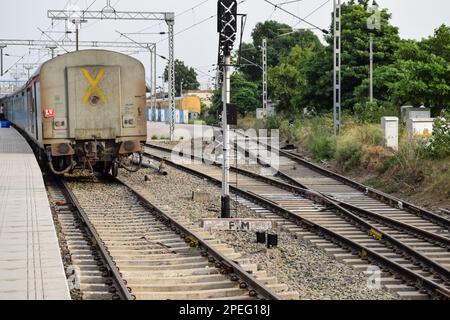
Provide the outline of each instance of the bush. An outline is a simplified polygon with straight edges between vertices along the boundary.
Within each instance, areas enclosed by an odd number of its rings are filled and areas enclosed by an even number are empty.
[[[337,162],[346,170],[350,168],[355,168],[360,167],[362,162],[363,154],[362,144],[356,141],[350,140],[344,140],[338,144],[334,156]]]
[[[378,167],[377,170],[378,173],[382,174],[384,173],[395,166],[399,164],[399,158],[395,156],[385,159]]]
[[[354,109],[355,115],[359,122],[364,123],[379,123],[382,116],[399,116],[399,110],[392,105],[385,102],[375,101],[373,102],[364,102],[355,104]]]
[[[326,160],[332,158],[336,150],[336,144],[334,138],[329,136],[322,136],[311,136],[308,142],[309,148],[315,160]]]
[[[441,116],[436,119],[434,125],[432,138],[430,140],[427,149],[432,157],[435,157],[441,159],[450,156],[450,111],[443,110]]]
[[[374,171],[384,170],[380,167],[383,167],[386,160],[392,158],[393,155],[393,151],[382,146],[363,146],[363,154],[362,165],[370,171],[376,170]]]
[[[206,121],[205,120],[197,119],[189,119],[188,122],[188,124],[193,125],[206,125]]]
[[[275,129],[279,129],[282,121],[283,121],[282,117],[280,116],[275,116],[273,117],[268,117],[266,121],[267,127],[268,130]]]
[[[380,125],[370,124],[369,124],[362,126],[358,127],[357,131],[358,139],[361,144],[373,146],[383,146],[384,144],[384,135]]]
[[[407,139],[401,143],[398,152],[396,152],[392,161],[394,171],[393,174],[397,176],[397,178],[408,184],[414,184],[420,182],[425,178],[424,169],[426,169],[423,164],[427,154],[426,142],[419,140],[415,140]]]

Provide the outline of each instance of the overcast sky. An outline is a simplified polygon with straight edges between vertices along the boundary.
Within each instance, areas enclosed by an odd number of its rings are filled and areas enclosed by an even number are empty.
[[[175,38],[175,56],[198,69],[199,79],[203,87],[211,83],[211,78],[214,74],[212,64],[216,63],[217,57],[218,36],[216,32],[216,0],[110,0],[116,10],[171,12],[176,13]],[[107,0],[0,0],[0,39],[49,39],[37,29],[56,32],[47,34],[54,39],[62,39],[65,34],[57,33],[65,30],[65,22],[55,22],[53,26],[47,16],[47,9],[64,9],[72,6],[84,9],[93,3],[90,10],[101,10],[106,4]],[[450,24],[450,0],[377,0],[379,6],[388,8],[392,15],[392,23],[400,28],[400,34],[402,38],[420,39],[431,35],[434,29],[443,23]],[[156,33],[166,31],[166,23],[133,21],[88,21],[81,29],[80,40],[119,41],[129,41],[114,31],[135,32],[147,28],[144,32]],[[244,2],[239,5],[239,12],[248,14],[247,24],[245,30],[244,41],[249,41],[251,31],[257,22],[271,19],[286,23],[297,28],[306,27],[304,23],[298,24],[298,20],[279,10],[262,0],[238,0]],[[295,3],[285,5],[284,8],[301,17],[309,16],[307,20],[327,30],[331,22],[332,0],[301,0]],[[5,70],[12,66],[21,56],[26,55],[20,63],[42,62],[49,58],[45,50],[30,50],[26,47],[9,47],[3,51],[11,56],[5,56]],[[157,42],[159,55],[167,56],[168,43],[165,35],[154,34],[134,35],[128,35],[137,41],[148,42]],[[149,65],[149,53],[134,54],[147,66]],[[165,61],[158,58],[158,75],[162,74]],[[6,75],[0,80],[11,79],[11,75]],[[277,3],[284,2],[287,0],[270,0]],[[73,41],[74,36],[69,34]]]

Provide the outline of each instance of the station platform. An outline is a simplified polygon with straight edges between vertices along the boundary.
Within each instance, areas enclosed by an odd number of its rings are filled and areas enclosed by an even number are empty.
[[[0,300],[69,300],[70,296],[55,229],[42,175],[36,159],[26,140],[13,128],[0,128]]]

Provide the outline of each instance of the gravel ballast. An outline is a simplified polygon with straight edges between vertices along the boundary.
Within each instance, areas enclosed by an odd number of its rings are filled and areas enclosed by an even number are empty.
[[[279,246],[270,250],[261,244],[257,244],[255,234],[241,231],[214,232],[215,237],[232,246],[239,252],[256,263],[271,276],[276,276],[280,282],[287,284],[291,290],[297,291],[302,299],[355,299],[359,300],[374,299],[399,299],[396,295],[383,288],[379,289],[368,289],[367,284],[367,277],[362,273],[328,255],[324,250],[301,238],[296,238],[293,233],[277,229]],[[162,201],[173,209],[178,210],[193,224],[198,225],[202,218],[214,218],[220,216],[220,189],[202,178],[196,177],[171,167],[167,167],[168,176],[161,176],[152,169],[143,169],[136,173],[130,173],[121,169],[120,177],[132,185],[146,188],[150,195],[149,200]],[[205,203],[195,202],[191,199],[193,191],[210,192],[211,200]],[[243,206],[238,205],[238,217],[259,217],[254,211]],[[149,181],[144,182],[144,175],[148,176]]]

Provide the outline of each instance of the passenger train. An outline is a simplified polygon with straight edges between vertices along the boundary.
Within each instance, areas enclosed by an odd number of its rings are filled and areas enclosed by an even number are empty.
[[[21,89],[0,99],[0,105],[4,112],[4,116],[30,139],[35,146],[40,159],[44,159],[55,174],[64,174],[78,168],[83,168],[117,175],[119,166],[131,171],[137,171],[142,161],[143,144],[147,138],[145,69],[141,62],[124,54],[102,50],[84,50],[64,54],[44,63]]]

